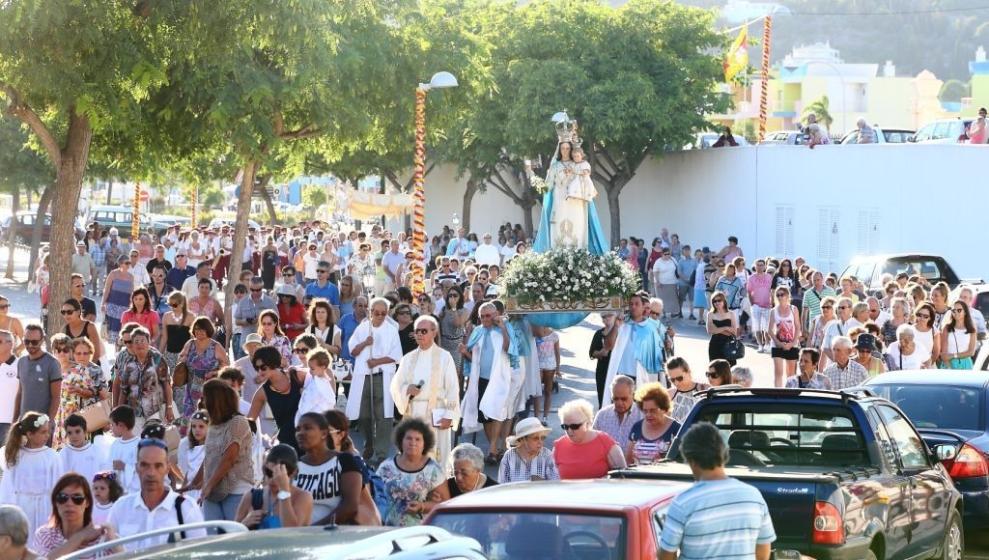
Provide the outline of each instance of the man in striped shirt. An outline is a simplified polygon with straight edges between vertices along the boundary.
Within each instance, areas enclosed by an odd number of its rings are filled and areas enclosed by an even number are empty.
[[[771,551],[771,544],[776,538],[766,503],[759,492],[754,487],[728,477],[723,469],[729,452],[717,428],[713,424],[701,422],[691,427],[683,437],[680,450],[690,466],[697,481],[695,485],[675,498],[668,512],[660,543],[660,560],[697,560],[714,558],[732,560],[769,560]]]

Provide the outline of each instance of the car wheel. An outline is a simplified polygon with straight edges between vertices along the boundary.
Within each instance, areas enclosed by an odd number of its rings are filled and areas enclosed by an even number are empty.
[[[958,511],[953,509],[946,528],[940,558],[943,560],[961,560],[964,548],[964,536],[962,523]]]

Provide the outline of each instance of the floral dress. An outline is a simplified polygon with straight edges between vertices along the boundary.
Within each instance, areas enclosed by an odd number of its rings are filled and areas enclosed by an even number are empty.
[[[114,373],[120,380],[122,397],[129,406],[134,409],[137,416],[146,419],[161,414],[165,400],[162,388],[169,377],[169,370],[164,358],[160,352],[152,348],[148,352],[148,356],[143,363],[127,350],[122,350],[117,356],[114,368]]]
[[[197,410],[199,402],[202,397],[202,389],[206,379],[206,375],[219,369],[220,363],[216,355],[217,342],[210,340],[204,352],[200,353],[194,340],[189,343],[190,347],[185,360],[189,370],[189,376],[185,388],[180,417],[176,422],[180,428],[180,433],[184,438],[191,417]]]
[[[107,388],[103,379],[101,367],[93,363],[85,364],[78,364],[74,363],[67,373],[63,374],[61,388],[61,403],[55,418],[55,432],[53,438],[53,449],[60,449],[66,442],[64,426],[64,420],[70,415],[78,412],[90,405],[99,402],[99,393]],[[93,391],[94,396],[86,399],[80,395],[68,392],[73,387]]]
[[[270,339],[265,339],[262,334],[262,344],[266,346],[272,346],[278,349],[285,363],[291,363],[293,358],[292,347],[292,343],[287,336],[277,335]]]
[[[420,513],[408,513],[405,508],[412,502],[427,500],[432,490],[445,482],[446,476],[443,470],[433,458],[429,458],[423,468],[414,472],[409,472],[402,469],[397,465],[396,458],[392,457],[382,462],[377,471],[383,481],[390,506],[387,510],[381,512],[384,525],[403,527],[421,525],[424,516]]]

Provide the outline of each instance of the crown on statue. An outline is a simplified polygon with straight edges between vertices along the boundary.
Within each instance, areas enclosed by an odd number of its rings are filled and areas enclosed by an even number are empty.
[[[565,110],[553,114],[552,121],[554,122],[559,142],[570,142],[575,147],[579,146],[582,141],[578,134],[578,124],[576,120],[569,117]]]

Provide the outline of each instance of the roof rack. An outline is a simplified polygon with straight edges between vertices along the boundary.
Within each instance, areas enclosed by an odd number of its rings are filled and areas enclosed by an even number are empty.
[[[797,396],[805,394],[819,396],[839,397],[844,401],[866,397],[873,397],[877,395],[870,389],[865,387],[856,387],[845,389],[839,391],[822,389],[804,388],[753,387],[747,388],[735,386],[712,387],[701,393],[708,398],[712,398],[731,394],[746,393],[758,396]]]

